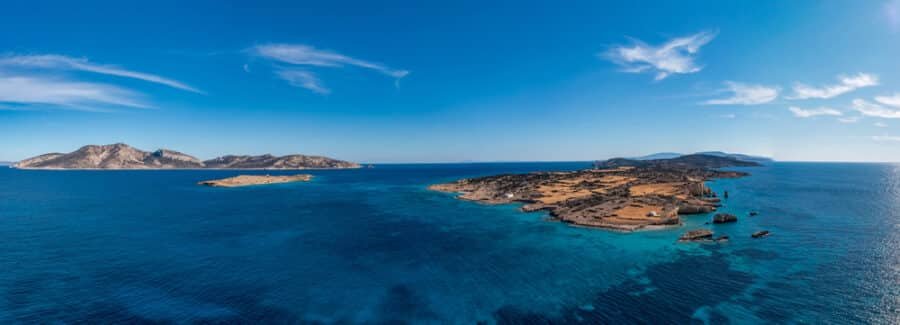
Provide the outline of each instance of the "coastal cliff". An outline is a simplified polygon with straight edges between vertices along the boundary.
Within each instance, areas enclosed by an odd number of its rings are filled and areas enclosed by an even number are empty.
[[[712,168],[735,166],[756,166],[756,163],[721,157],[698,155],[691,155],[677,158],[641,161],[618,158],[596,163],[597,168],[570,172],[538,172],[526,174],[511,174],[459,180],[451,183],[433,185],[428,188],[435,191],[459,193],[458,198],[490,204],[501,204],[517,202],[525,203],[521,209],[526,212],[545,210],[552,216],[562,221],[578,225],[631,231],[651,226],[677,225],[681,223],[679,215],[713,212],[719,205],[719,199],[703,182],[717,178],[732,178],[746,176],[743,172],[717,170]]]
[[[359,164],[330,158],[317,156],[293,155],[278,157],[270,155],[254,156],[226,156],[202,161],[190,155],[167,149],[161,149],[151,152],[143,151],[121,143],[109,145],[88,145],[70,153],[50,153],[23,160],[12,166],[16,168],[27,169],[205,169],[304,169],[327,168],[359,168]]]

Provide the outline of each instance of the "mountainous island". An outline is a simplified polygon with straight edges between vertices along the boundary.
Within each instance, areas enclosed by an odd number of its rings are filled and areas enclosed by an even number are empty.
[[[722,157],[761,164],[768,164],[774,162],[774,160],[767,157],[757,156],[735,153],[730,153],[719,151],[707,151],[703,152],[697,152],[692,155],[701,155]],[[686,156],[685,154],[670,152],[661,152],[639,157],[628,158],[634,160],[650,160],[671,159]]]
[[[743,172],[718,170],[723,167],[741,167],[760,166],[757,162],[741,160],[734,157],[704,154],[691,154],[668,159],[655,159],[643,160],[616,158],[594,163],[596,168],[569,172],[537,172],[525,174],[510,174],[459,180],[451,183],[431,185],[428,189],[444,192],[459,193],[458,198],[490,204],[525,203],[520,210],[527,212],[546,210],[556,219],[576,225],[630,231],[655,226],[680,225],[680,215],[714,212],[721,201],[703,182],[718,178],[734,178],[748,176]]]
[[[88,145],[70,153],[50,153],[26,159],[12,165],[12,167],[22,169],[255,169],[278,170],[359,168],[360,164],[320,156],[290,155],[280,157],[271,155],[250,156],[244,155],[230,155],[202,161],[190,155],[167,149],[161,149],[151,152],[143,151],[121,143],[108,145]]]

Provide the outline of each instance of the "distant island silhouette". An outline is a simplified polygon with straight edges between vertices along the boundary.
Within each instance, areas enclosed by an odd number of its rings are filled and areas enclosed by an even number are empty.
[[[264,155],[253,156],[247,155],[228,155],[202,161],[190,155],[167,149],[161,149],[151,152],[143,151],[122,143],[107,145],[88,145],[70,153],[50,153],[26,159],[11,165],[12,167],[22,169],[258,169],[275,170],[360,168],[360,164],[321,156],[293,155],[282,156]]]

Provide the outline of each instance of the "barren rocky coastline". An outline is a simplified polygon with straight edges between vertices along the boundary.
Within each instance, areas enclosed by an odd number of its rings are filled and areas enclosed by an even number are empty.
[[[280,156],[266,155],[255,156],[241,155],[228,155],[204,161],[180,152],[166,149],[161,149],[151,152],[143,151],[122,143],[107,145],[88,145],[70,153],[50,153],[26,159],[14,164],[13,167],[21,169],[264,169],[281,170],[316,169],[360,168],[360,164],[319,156],[295,155]]]
[[[451,183],[431,185],[428,189],[444,192],[459,193],[458,198],[490,204],[525,203],[520,210],[527,212],[546,210],[556,219],[575,225],[629,231],[655,226],[668,226],[681,224],[680,215],[714,212],[720,205],[718,196],[706,186],[704,182],[718,178],[733,178],[747,176],[744,172],[717,170],[722,167],[758,166],[754,163],[730,158],[699,154],[683,156],[672,159],[646,160],[642,161],[618,158],[596,163],[595,169],[566,172],[539,172],[524,174],[510,174],[459,180]]]

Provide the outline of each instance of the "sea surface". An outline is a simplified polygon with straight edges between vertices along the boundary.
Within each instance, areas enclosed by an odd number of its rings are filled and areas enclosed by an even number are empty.
[[[197,181],[249,173],[233,171],[35,171],[0,168],[0,323],[464,323],[649,323],[653,324],[724,323],[900,323],[900,166],[888,164],[782,163],[747,169],[753,176],[709,182],[714,190],[731,194],[720,211],[734,213],[741,219],[735,224],[705,225],[711,215],[688,216],[682,228],[628,233],[573,227],[549,220],[545,213],[520,213],[517,205],[491,206],[457,200],[451,195],[426,190],[429,184],[482,175],[588,168],[590,163],[544,163],[379,165],[372,169],[312,171],[312,182],[226,189],[196,186]],[[732,239],[720,244],[676,243],[681,232],[705,226]],[[768,238],[752,239],[750,233],[764,229],[773,232]]]

